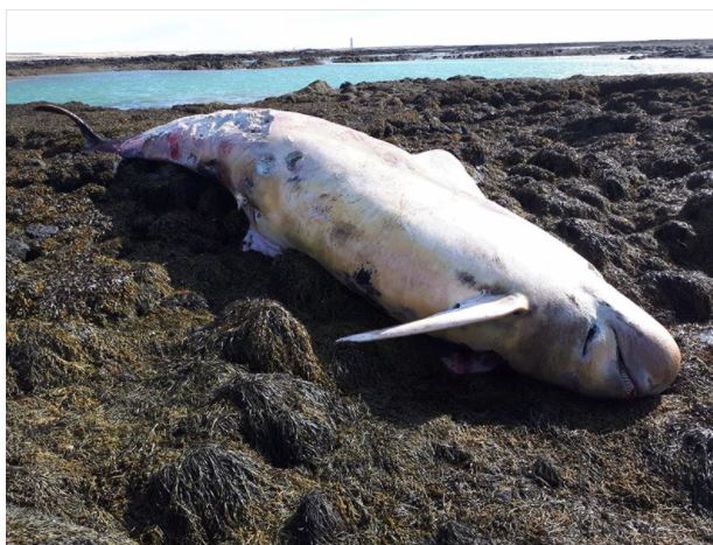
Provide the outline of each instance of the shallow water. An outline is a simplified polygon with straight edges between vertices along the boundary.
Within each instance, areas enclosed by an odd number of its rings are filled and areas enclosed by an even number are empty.
[[[610,75],[713,72],[713,59],[658,59],[628,60],[623,55],[598,55],[592,56],[530,57],[444,60],[440,59],[344,64],[333,64],[253,70],[240,69],[187,71],[167,70],[113,71],[47,75],[13,79],[7,81],[7,104],[14,104],[40,101],[59,102],[80,101],[90,105],[122,108],[163,107],[179,104],[215,102],[246,103],[295,91],[318,79],[323,80],[336,87],[347,81],[353,82],[395,80],[406,78],[446,78],[457,75],[482,76],[489,78],[564,78],[575,75]]]

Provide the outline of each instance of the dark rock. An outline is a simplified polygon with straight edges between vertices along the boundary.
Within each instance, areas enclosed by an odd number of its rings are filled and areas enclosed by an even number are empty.
[[[355,93],[357,89],[355,85],[350,82],[346,81],[346,82],[342,83],[339,88],[340,92],[345,93]]]
[[[9,259],[13,259],[21,261],[25,261],[27,258],[31,250],[30,246],[20,239],[8,236],[6,239],[6,254]]]
[[[315,80],[304,88],[296,92],[300,93],[319,94],[332,94],[336,92],[326,81],[320,80]]]
[[[335,535],[344,528],[344,523],[340,515],[326,496],[317,490],[310,492],[303,497],[295,513],[288,522],[283,530],[285,537],[285,543],[289,545],[328,545],[335,542]]]
[[[35,224],[31,224],[26,227],[25,231],[30,238],[38,239],[42,239],[47,238],[53,236],[59,232],[59,227],[53,225]]]
[[[502,157],[502,161],[507,165],[515,165],[524,162],[526,158],[522,150],[514,148],[508,151]]]

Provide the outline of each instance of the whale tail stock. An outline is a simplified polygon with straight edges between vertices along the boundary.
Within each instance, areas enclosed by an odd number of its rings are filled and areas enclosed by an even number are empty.
[[[50,104],[41,104],[33,108],[38,111],[44,111],[62,115],[69,117],[81,131],[86,143],[86,149],[92,151],[99,151],[113,153],[118,153],[122,141],[108,139],[94,131],[87,123],[74,113],[68,110],[58,106]]]
[[[421,319],[387,328],[365,332],[338,339],[336,342],[370,342],[446,330],[496,319],[515,314],[526,312],[529,308],[529,301],[525,295],[518,293],[499,295],[482,294],[459,304],[454,308],[443,311]]]

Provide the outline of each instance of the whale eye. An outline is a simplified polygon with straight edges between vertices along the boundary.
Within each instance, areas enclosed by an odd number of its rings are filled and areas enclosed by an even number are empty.
[[[597,324],[593,324],[589,330],[585,339],[584,344],[582,350],[582,356],[586,355],[588,348],[591,342],[595,337],[599,331]]]

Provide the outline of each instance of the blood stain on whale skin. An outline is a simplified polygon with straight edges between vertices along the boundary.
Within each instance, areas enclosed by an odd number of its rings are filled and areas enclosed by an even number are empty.
[[[181,154],[180,151],[180,134],[173,132],[175,133],[169,133],[167,140],[169,145],[170,157],[174,160],[178,160]]]

